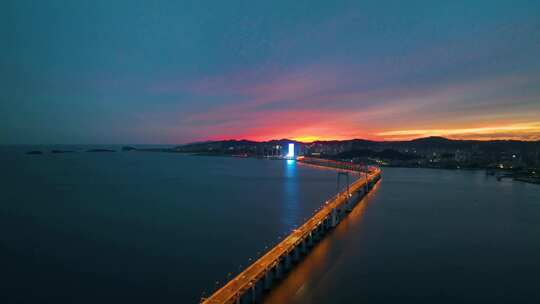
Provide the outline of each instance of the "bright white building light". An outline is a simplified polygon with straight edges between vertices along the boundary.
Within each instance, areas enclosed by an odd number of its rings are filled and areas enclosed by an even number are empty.
[[[295,156],[294,147],[294,143],[289,143],[288,146],[288,154],[285,156],[288,158],[294,158]]]

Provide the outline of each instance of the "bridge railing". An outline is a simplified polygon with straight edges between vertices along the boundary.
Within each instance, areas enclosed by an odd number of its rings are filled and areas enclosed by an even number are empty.
[[[324,159],[312,157],[299,157],[297,160],[303,163],[322,166],[324,167],[328,167],[353,171],[360,172],[364,172],[368,171],[367,166],[362,164],[341,161],[335,160]]]

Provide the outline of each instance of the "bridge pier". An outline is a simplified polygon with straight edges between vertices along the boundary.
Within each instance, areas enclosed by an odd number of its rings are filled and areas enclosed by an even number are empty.
[[[282,275],[282,269],[280,261],[278,261],[275,265],[273,269],[274,273],[273,277],[276,279],[280,279]]]
[[[258,280],[257,282],[253,283],[253,285],[251,289],[251,303],[260,303],[263,295],[263,288],[264,288],[263,284],[263,280]]]
[[[330,225],[330,222],[328,217],[325,217],[322,222],[322,224],[323,228],[328,229]]]
[[[308,246],[307,241],[308,243],[307,238],[310,236],[307,236],[307,237],[303,239],[300,245],[302,255],[303,254],[307,254],[308,248],[307,248]]]
[[[273,280],[272,270],[270,269],[271,270],[267,270],[263,279],[264,283],[263,283],[265,291],[266,290],[270,290],[272,286]]]
[[[292,266],[292,256],[291,258],[292,252],[289,252],[285,255],[284,260],[284,270],[289,270]]]
[[[306,238],[306,243],[307,247],[312,248],[314,244],[313,239],[313,232],[310,232]]]
[[[364,193],[363,188],[361,188],[357,190],[353,196],[352,203],[352,210],[360,202],[364,195]]]
[[[319,227],[318,226],[316,227],[312,230],[312,235],[313,243],[316,243],[319,239],[319,230],[318,232]]]
[[[293,260],[293,262],[298,262],[300,260],[301,256],[301,247],[300,249],[301,243],[299,243],[293,250],[292,254]]]
[[[253,295],[250,289],[248,289],[242,294],[237,297],[236,302],[238,304],[249,304],[253,303]]]
[[[354,206],[353,203],[354,199],[353,201],[352,197],[348,197],[350,198],[347,198],[345,204],[344,203],[345,209],[346,212],[351,212]]]
[[[365,182],[363,189],[364,187],[364,194],[367,194],[369,191],[369,182],[370,181],[366,180],[366,184]]]
[[[361,200],[363,196],[362,197],[361,191],[358,192],[354,194],[356,195],[353,195],[352,206],[353,206],[352,209],[353,209],[358,205]]]
[[[338,212],[337,208],[333,208],[331,214],[331,227],[336,227],[339,222]]]
[[[321,240],[324,234],[323,231],[323,227],[322,225],[318,225],[316,228],[316,238],[317,236],[316,240],[318,241]]]

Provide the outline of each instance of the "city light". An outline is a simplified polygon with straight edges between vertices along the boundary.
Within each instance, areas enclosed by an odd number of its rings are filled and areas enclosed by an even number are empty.
[[[295,143],[289,143],[288,146],[288,155],[287,153],[286,158],[293,159],[295,157],[294,144]]]

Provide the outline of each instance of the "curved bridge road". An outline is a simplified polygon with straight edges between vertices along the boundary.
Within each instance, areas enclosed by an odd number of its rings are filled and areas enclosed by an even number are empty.
[[[332,217],[332,212],[337,209],[348,203],[348,199],[352,193],[360,190],[368,184],[375,182],[379,179],[381,170],[376,167],[368,167],[368,173],[362,176],[349,186],[349,192],[345,190],[339,193],[328,201],[308,220],[265,254],[232,279],[208,298],[202,299],[201,303],[205,304],[224,303],[239,303],[243,295],[253,290],[256,283],[263,279],[266,274],[273,269],[278,266],[280,261],[290,254],[305,240],[310,237],[312,232],[317,231],[325,221]]]

